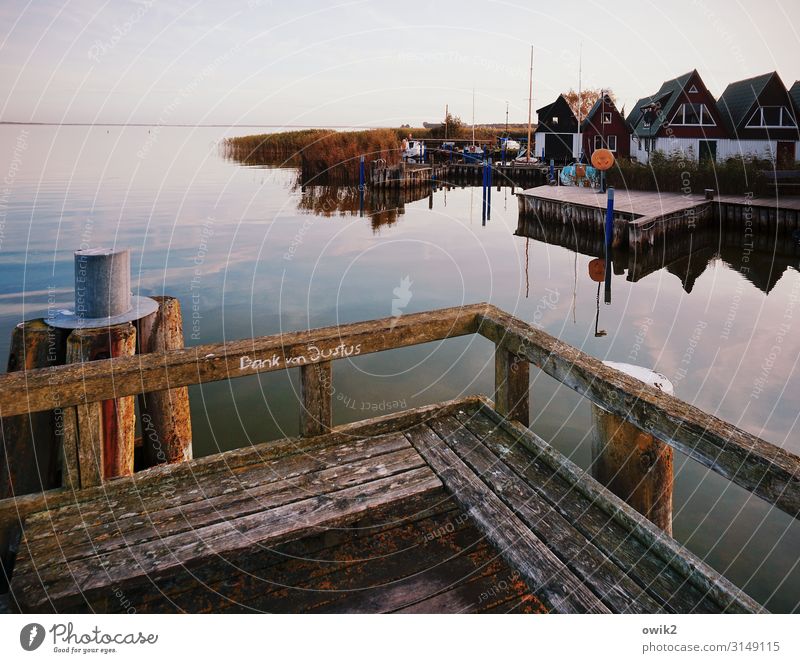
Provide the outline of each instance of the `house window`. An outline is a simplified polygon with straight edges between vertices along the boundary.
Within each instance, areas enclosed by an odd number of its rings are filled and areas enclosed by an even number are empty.
[[[604,141],[604,137],[600,135],[596,135],[594,138],[594,150],[600,149],[604,147],[608,149],[613,152],[616,152],[617,148],[617,136],[613,135],[607,136]],[[647,139],[645,139],[645,146],[647,143]]]
[[[609,112],[606,112],[602,113],[602,124],[611,124],[611,113]]]
[[[554,125],[558,125],[558,122],[559,118],[557,117],[553,117],[552,120],[552,124]]]
[[[697,87],[694,85],[693,85],[689,88],[688,92],[691,93],[697,93],[698,91]]]
[[[684,103],[678,109],[672,119],[671,124],[679,126],[717,126],[711,114],[705,104],[699,103]]]
[[[755,128],[780,128],[784,127],[795,128],[797,125],[794,117],[787,107],[783,106],[764,106],[756,109],[746,127]]]
[[[646,138],[642,141],[645,152],[649,153],[650,152],[655,150],[655,139],[651,138]],[[615,139],[615,144],[616,142],[616,136]]]

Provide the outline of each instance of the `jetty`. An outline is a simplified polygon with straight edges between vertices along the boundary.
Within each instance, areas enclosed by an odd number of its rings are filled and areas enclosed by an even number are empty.
[[[778,199],[756,198],[745,195],[718,195],[710,189],[702,194],[620,190],[615,195],[613,223],[613,247],[643,254],[689,233],[722,227],[732,227],[775,236],[789,236],[800,229],[800,196],[783,196]],[[521,220],[537,220],[546,223],[566,224],[580,233],[594,233],[603,237],[606,214],[606,194],[588,187],[549,186],[544,185],[517,192]]]
[[[8,609],[20,612],[272,611],[277,612],[581,612],[608,613],[762,612],[764,608],[672,538],[662,512],[644,515],[528,429],[530,366],[569,386],[623,426],[652,439],[644,456],[616,470],[610,465],[630,436],[612,430],[606,443],[616,449],[604,462],[605,472],[640,473],[635,483],[659,481],[656,492],[671,492],[671,462],[658,464],[663,450],[676,449],[796,518],[800,512],[800,458],[677,399],[664,389],[604,363],[489,304],[483,303],[375,320],[185,348],[161,345],[35,369],[33,355],[20,357],[19,370],[0,376],[0,407],[6,452],[20,453],[26,425],[46,420],[60,422],[48,440],[61,465],[57,487],[22,494],[20,475],[31,467],[1,468],[16,479],[11,496],[0,501],[1,553]],[[333,363],[351,357],[476,334],[495,343],[493,394],[466,397],[344,425],[332,421]],[[300,435],[192,460],[185,438],[188,409],[165,407],[171,393],[180,399],[188,386],[286,370],[300,372]],[[143,394],[162,394],[149,407],[175,416],[151,417],[143,444],[170,434],[167,453],[141,471],[114,447],[134,436],[118,405]],[[129,427],[114,432],[103,421]]]

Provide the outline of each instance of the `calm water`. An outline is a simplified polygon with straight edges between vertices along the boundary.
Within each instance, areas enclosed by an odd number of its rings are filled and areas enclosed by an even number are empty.
[[[677,396],[798,454],[799,320],[794,320],[800,287],[796,258],[761,253],[743,264],[741,249],[727,243],[655,272],[634,283],[620,273],[613,278],[613,304],[597,304],[597,289],[588,276],[589,255],[571,250],[569,238],[560,245],[517,236],[517,203],[508,190],[493,193],[492,220],[482,226],[479,190],[458,189],[361,217],[352,211],[356,201],[348,191],[321,188],[298,190],[292,170],[243,168],[219,156],[220,129],[72,128],[0,126],[0,168],[6,181],[0,188],[0,353],[5,358],[13,324],[42,314],[49,304],[66,307],[72,300],[72,252],[82,244],[131,246],[135,280],[141,295],[169,294],[181,298],[188,345],[388,316],[402,279],[409,279],[406,313],[489,300],[596,357],[650,366],[672,378]],[[800,528],[788,517],[682,456],[676,456],[674,536],[774,611],[795,611],[800,583]],[[464,338],[335,363],[335,421],[339,423],[477,392],[492,393],[493,345],[481,338]],[[296,433],[298,378],[295,371],[192,389],[194,449],[197,456]],[[583,467],[589,467],[589,403],[533,370],[532,428]]]

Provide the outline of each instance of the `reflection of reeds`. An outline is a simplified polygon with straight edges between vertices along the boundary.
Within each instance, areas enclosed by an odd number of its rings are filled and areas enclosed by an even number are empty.
[[[773,170],[774,166],[769,160],[731,158],[719,163],[714,163],[708,160],[698,162],[679,153],[667,155],[655,151],[651,156],[649,165],[639,164],[623,159],[619,160],[608,173],[608,185],[623,189],[693,193],[701,193],[705,189],[712,189],[722,194],[743,195],[747,192],[752,192],[756,195],[770,194],[770,189],[765,171]]]

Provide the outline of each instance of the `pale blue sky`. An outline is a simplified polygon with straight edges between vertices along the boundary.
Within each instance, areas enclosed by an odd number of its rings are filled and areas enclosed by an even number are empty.
[[[245,0],[241,2],[148,1],[66,2],[4,0],[0,9],[0,88],[7,92],[0,102],[0,120],[15,121],[398,125],[442,118],[445,103],[466,121],[471,120],[472,88],[476,89],[476,121],[502,121],[508,100],[511,121],[526,121],[529,47],[535,45],[534,107],[549,103],[560,92],[578,85],[578,44],[583,43],[583,86],[612,88],[628,109],[636,99],[656,90],[663,80],[696,68],[717,97],[727,82],[777,69],[787,86],[800,76],[800,2],[789,0],[724,1],[720,0],[520,2],[355,1],[335,4],[306,0]]]

